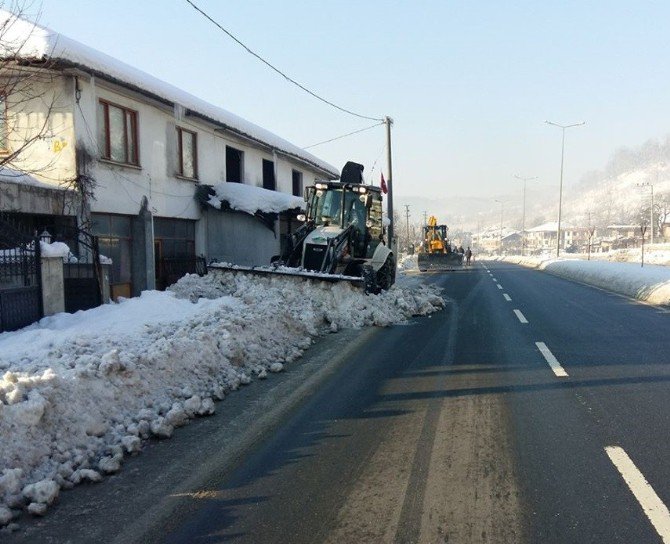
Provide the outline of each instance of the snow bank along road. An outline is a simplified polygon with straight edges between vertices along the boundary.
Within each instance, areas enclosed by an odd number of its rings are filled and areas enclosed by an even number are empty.
[[[71,315],[59,314],[18,332],[0,334],[0,432],[0,526],[10,533],[22,511],[43,516],[62,490],[84,482],[99,482],[105,474],[118,473],[127,455],[139,453],[149,437],[166,438],[192,418],[214,413],[215,403],[244,384],[282,370],[284,363],[296,361],[317,335],[342,328],[397,323],[412,315],[432,313],[445,305],[435,289],[398,287],[378,296],[367,296],[349,285],[280,278],[261,278],[225,273],[211,274],[203,278],[186,276],[168,293],[146,292],[141,297]]]
[[[639,263],[620,262],[592,261],[573,259],[544,259],[536,257],[506,257],[503,261],[543,270],[556,275],[602,288],[652,304],[659,305],[670,305],[670,266],[648,265],[641,267]]]
[[[331,343],[324,352],[339,362],[320,388],[297,404],[289,416],[261,435],[233,467],[223,468],[214,461],[218,435],[210,417],[179,431],[171,441],[155,442],[155,448],[176,449],[183,454],[180,492],[169,492],[159,468],[154,467],[157,507],[143,514],[148,494],[131,487],[131,472],[152,456],[152,450],[133,460],[106,484],[82,489],[93,496],[118,484],[125,492],[116,501],[92,502],[96,510],[73,508],[66,528],[47,525],[57,516],[46,516],[42,525],[8,537],[8,542],[42,542],[45,535],[69,535],[72,541],[161,542],[489,542],[493,543],[540,542],[670,542],[670,465],[667,461],[670,340],[667,335],[670,316],[666,311],[551,275],[504,263],[483,263],[459,272],[419,276],[429,283],[442,286],[448,299],[447,310],[411,320],[407,325],[373,329],[355,338],[342,335],[343,347]],[[209,467],[201,467],[194,450],[210,447]],[[214,434],[214,448],[201,438],[209,433],[194,433],[201,424]],[[253,386],[262,388],[291,377],[290,372]],[[168,463],[165,478],[178,476],[175,463]],[[63,494],[62,511],[67,510],[71,494]],[[183,444],[182,435],[201,444]]]

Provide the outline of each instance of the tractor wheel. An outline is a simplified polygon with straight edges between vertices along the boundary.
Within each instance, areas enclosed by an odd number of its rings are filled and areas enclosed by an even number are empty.
[[[394,282],[395,278],[395,259],[390,255],[386,260],[382,266],[377,272],[377,286],[378,292],[390,289]]]

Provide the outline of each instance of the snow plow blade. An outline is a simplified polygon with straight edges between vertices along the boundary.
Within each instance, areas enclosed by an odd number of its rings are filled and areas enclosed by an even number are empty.
[[[298,281],[307,280],[331,282],[329,283],[347,282],[356,287],[367,291],[365,278],[338,274],[332,274],[322,273],[282,266],[260,266],[254,267],[235,265],[227,263],[212,263],[208,265],[208,270],[219,270],[223,272],[231,272],[235,274],[246,274],[262,276],[278,276],[294,278]]]
[[[458,253],[434,253],[430,254],[426,253],[422,253],[418,255],[418,267],[420,271],[436,270],[443,271],[453,271],[462,267],[463,256]]]

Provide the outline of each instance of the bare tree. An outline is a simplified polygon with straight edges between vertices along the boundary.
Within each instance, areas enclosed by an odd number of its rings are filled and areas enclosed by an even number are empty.
[[[63,78],[56,61],[36,50],[33,42],[42,29],[29,20],[39,20],[39,11],[31,2],[23,0],[0,3],[0,8],[12,15],[0,17],[0,175],[4,178],[20,178],[27,175],[36,177],[38,180],[70,190],[63,192],[61,213],[78,211],[81,218],[85,215],[84,205],[92,198],[92,180],[80,179],[79,175],[71,175],[72,171],[79,172],[78,155],[75,150],[68,147],[73,145],[71,119],[68,123],[68,107],[71,108],[72,78]],[[76,167],[69,169],[70,174],[64,177],[58,162],[63,152],[70,154],[72,163]]]

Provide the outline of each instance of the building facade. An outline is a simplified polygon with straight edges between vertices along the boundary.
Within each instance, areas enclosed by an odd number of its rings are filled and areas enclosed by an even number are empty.
[[[99,237],[101,253],[113,259],[111,285],[113,297],[137,295],[143,289],[165,286],[165,265],[197,256],[242,264],[265,264],[280,250],[281,236],[292,228],[291,213],[278,211],[261,221],[252,213],[209,207],[197,198],[198,188],[223,183],[243,183],[263,191],[275,191],[298,195],[317,179],[338,179],[337,169],[264,129],[77,42],[26,21],[12,20],[4,40],[3,58],[15,58],[17,62],[5,62],[0,78],[11,82],[12,92],[3,96],[5,111],[2,128],[4,171],[0,173],[0,209],[20,216],[27,225],[58,230],[59,222],[83,226]],[[38,182],[22,183],[22,172]],[[20,44],[12,51],[11,43]]]

